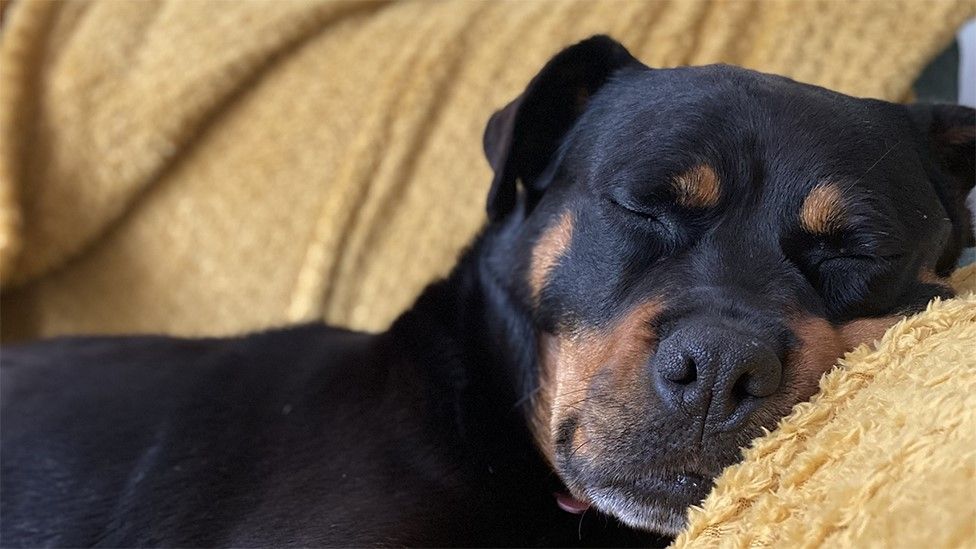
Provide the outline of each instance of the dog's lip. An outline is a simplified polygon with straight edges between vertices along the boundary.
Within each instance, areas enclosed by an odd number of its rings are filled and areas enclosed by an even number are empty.
[[[712,478],[694,471],[683,470],[681,471],[652,471],[635,478],[615,479],[591,484],[585,492],[594,500],[600,499],[600,496],[613,495],[617,498],[623,498],[641,505],[679,504],[685,507],[701,502],[712,488]]]
[[[641,492],[652,493],[656,491],[662,491],[672,495],[686,494],[691,495],[700,494],[705,495],[711,486],[711,479],[692,471],[678,471],[678,472],[651,474],[643,477],[634,482],[634,486]]]
[[[641,506],[677,505],[683,508],[701,502],[711,489],[713,480],[709,477],[692,471],[676,471],[672,472],[651,472],[635,478],[619,479],[606,479],[588,484],[582,490],[587,496],[578,497],[567,492],[555,492],[554,497],[558,506],[564,511],[574,514],[582,514],[594,504],[590,500],[597,502],[598,508],[600,500],[615,499],[625,499]]]
[[[584,500],[577,498],[566,492],[556,492],[554,495],[557,505],[564,511],[574,514],[582,514],[590,507],[590,503]]]

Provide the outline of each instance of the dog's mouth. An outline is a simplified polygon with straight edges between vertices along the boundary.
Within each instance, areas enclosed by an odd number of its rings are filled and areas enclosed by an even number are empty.
[[[566,512],[581,514],[591,507],[612,516],[631,527],[675,536],[685,525],[687,507],[701,502],[707,495],[713,484],[712,478],[692,471],[653,472],[634,477],[610,476],[599,477],[577,485],[578,496],[564,493],[556,494],[556,504]]]

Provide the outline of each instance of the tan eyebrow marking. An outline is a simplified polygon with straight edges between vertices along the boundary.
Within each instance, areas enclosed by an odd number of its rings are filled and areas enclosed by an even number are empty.
[[[533,249],[528,278],[533,300],[538,304],[543,289],[549,278],[550,274],[571,243],[573,231],[573,217],[569,211],[562,213],[557,222],[543,232]]]
[[[836,183],[823,183],[816,186],[805,198],[800,213],[800,222],[803,229],[814,234],[827,234],[841,228],[844,224],[844,208],[841,190]]]
[[[679,175],[672,180],[672,186],[676,193],[676,199],[681,206],[695,208],[708,208],[717,205],[720,195],[720,181],[715,171],[708,164],[700,164]]]

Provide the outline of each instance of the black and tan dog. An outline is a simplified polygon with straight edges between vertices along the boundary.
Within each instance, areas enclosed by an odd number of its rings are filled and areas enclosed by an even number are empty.
[[[567,49],[548,63],[520,97],[490,119],[483,144],[495,175],[488,202],[489,223],[447,279],[433,284],[387,333],[367,336],[314,324],[233,339],[182,340],[159,337],[59,339],[2,351],[2,545],[556,545],[649,543],[680,530],[686,507],[704,498],[715,475],[739,458],[739,449],[816,391],[818,378],[847,350],[878,335],[901,315],[917,311],[934,297],[952,295],[942,279],[971,235],[964,197],[974,182],[974,112],[955,106],[900,105],[852,97],[727,65],[653,71],[611,39],[597,36]]]

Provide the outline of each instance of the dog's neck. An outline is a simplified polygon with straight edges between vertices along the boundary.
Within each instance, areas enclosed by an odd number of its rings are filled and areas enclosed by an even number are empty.
[[[476,445],[495,444],[494,437],[498,436],[509,442],[529,445],[527,451],[536,452],[527,428],[530,396],[535,387],[536,349],[534,329],[530,314],[511,294],[504,279],[510,273],[499,273],[492,266],[492,257],[505,248],[512,232],[502,226],[488,226],[472,243],[448,277],[427,287],[411,308],[397,319],[388,334],[430,382],[438,385],[441,393],[453,395],[454,401],[442,413],[455,420],[458,435]],[[497,433],[485,425],[498,425]],[[520,431],[516,437],[510,430],[514,428]]]
[[[534,539],[532,544],[567,545],[581,540],[583,524],[576,514],[564,512],[553,495],[565,493],[565,487],[537,447],[529,427],[533,394],[537,388],[537,335],[531,311],[515,296],[512,267],[513,244],[520,225],[516,216],[509,223],[490,224],[473,242],[448,277],[427,287],[412,307],[395,322],[386,336],[410,363],[411,368],[436,395],[451,395],[450,402],[441,402],[437,412],[441,425],[455,424],[450,442],[466,454],[466,463],[475,470],[477,494],[486,516],[513,516],[526,525],[536,520],[537,532],[524,531],[523,540]],[[604,518],[596,525],[587,526],[590,544],[613,546],[630,545],[657,546],[663,540],[651,534],[636,532]]]

